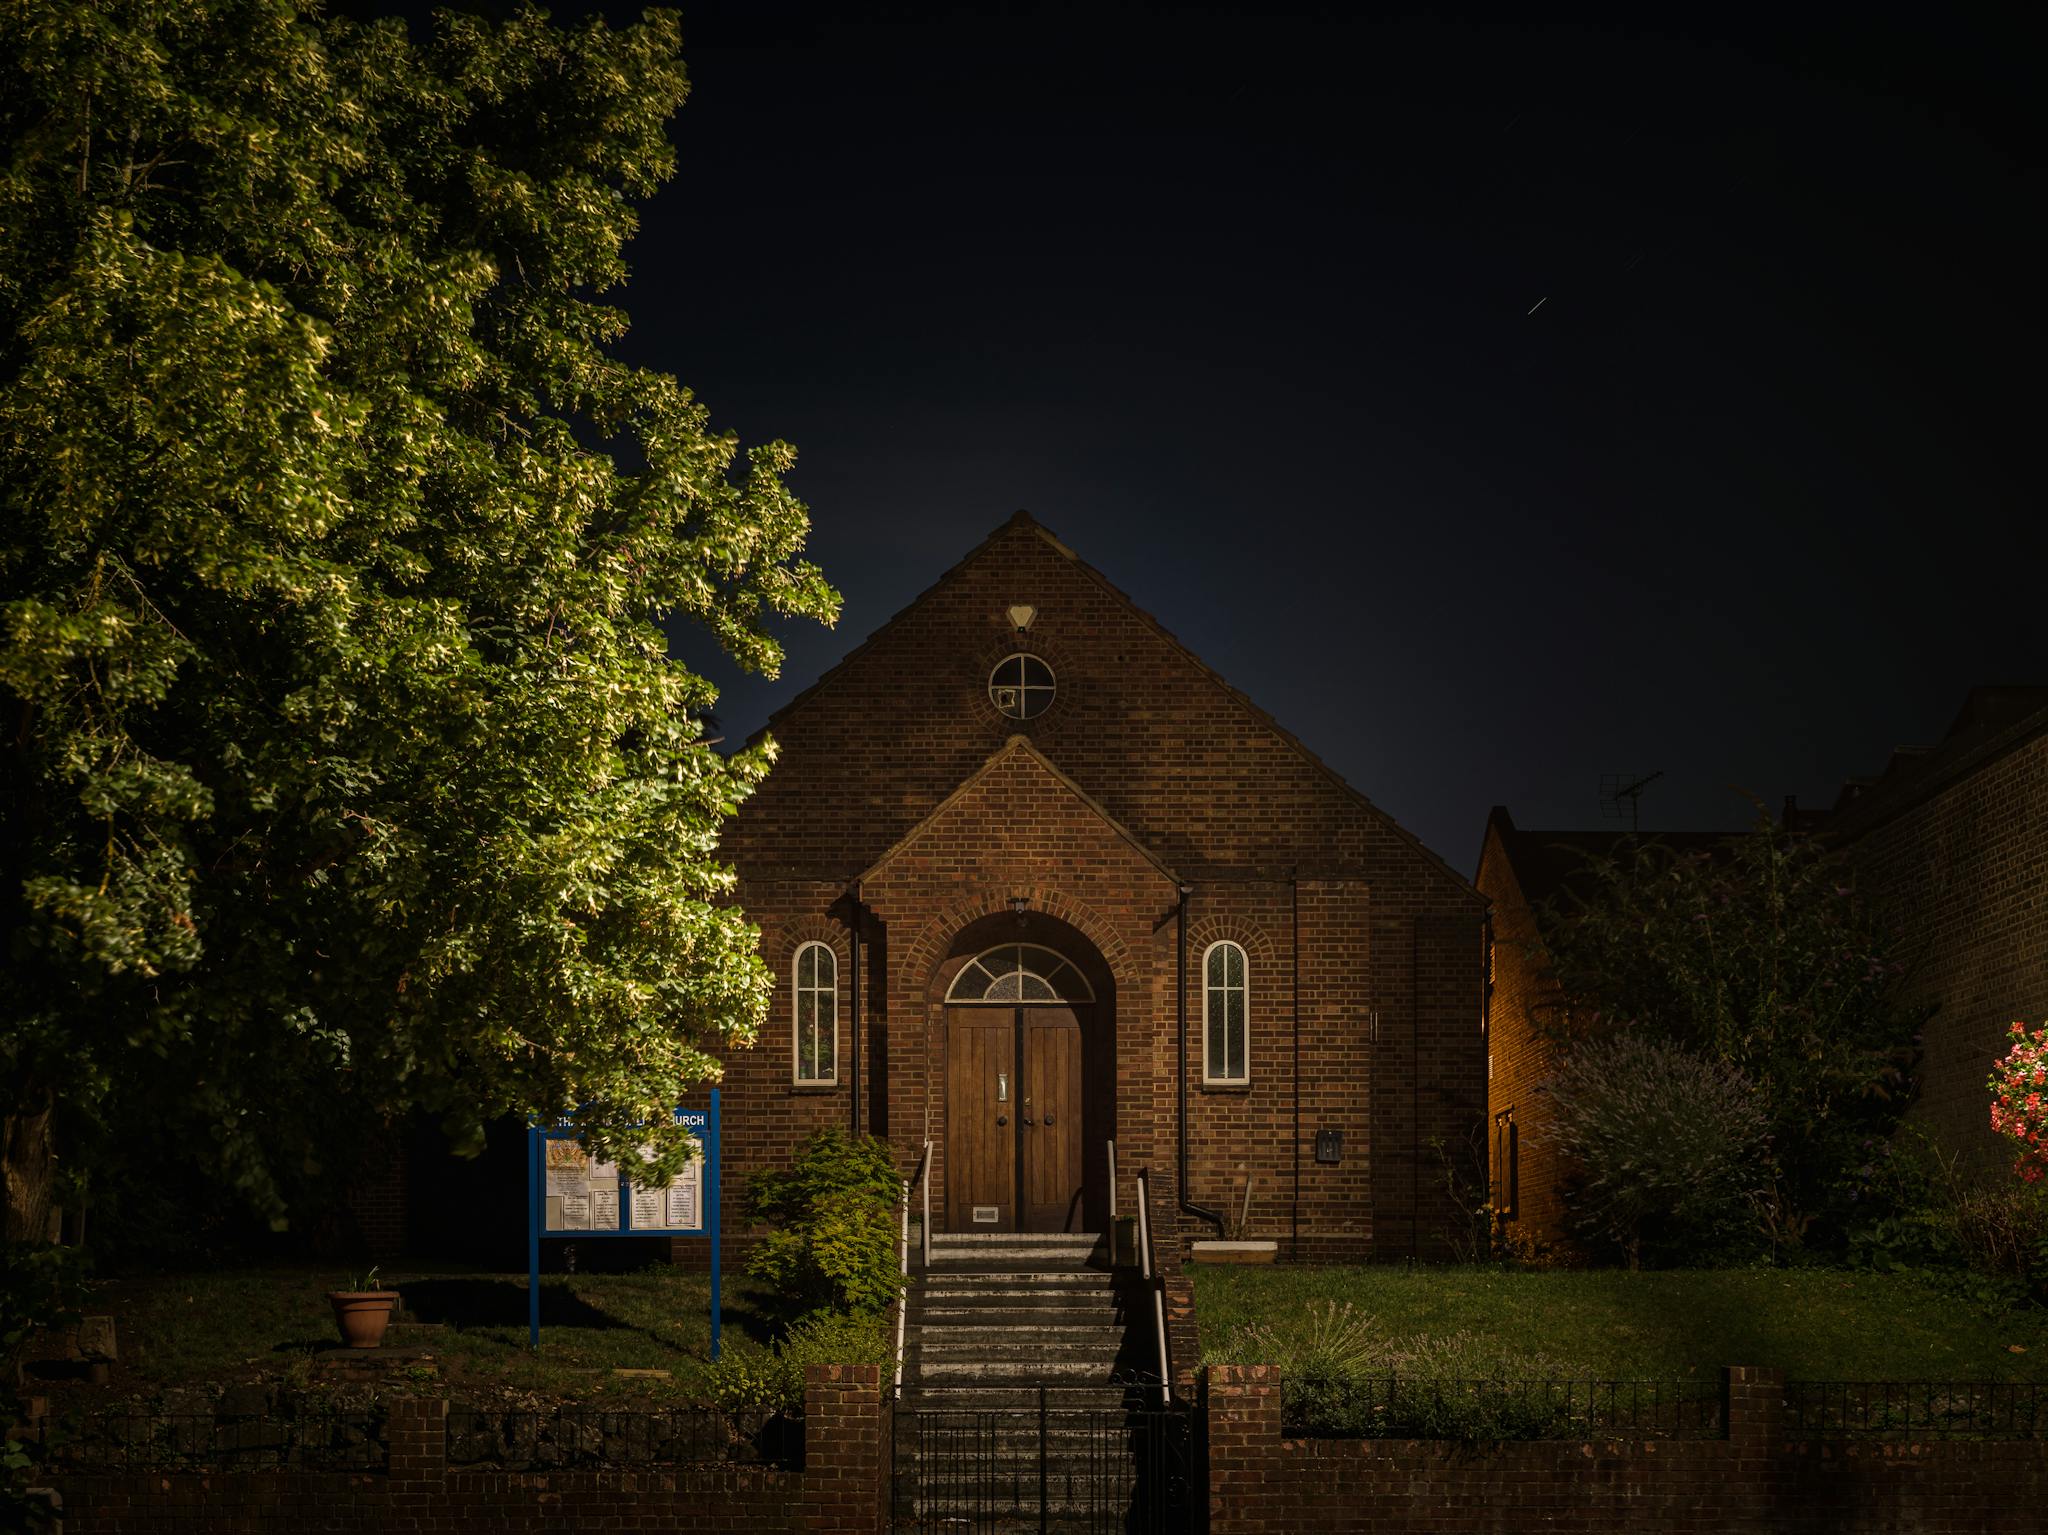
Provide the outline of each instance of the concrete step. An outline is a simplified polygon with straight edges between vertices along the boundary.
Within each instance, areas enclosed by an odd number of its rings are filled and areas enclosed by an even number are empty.
[[[985,1248],[1039,1244],[1073,1247],[1090,1247],[1103,1243],[1104,1233],[1097,1232],[1050,1233],[968,1231],[955,1233],[933,1233],[932,1248],[974,1247]]]
[[[1084,1334],[1065,1330],[1055,1335],[1039,1328],[1000,1331],[993,1329],[942,1329],[922,1332],[913,1340],[906,1333],[906,1356],[913,1345],[922,1359],[965,1357],[1023,1360],[1045,1357],[1077,1356],[1115,1358],[1124,1344],[1124,1333],[1114,1328],[1093,1329]]]
[[[1124,1322],[1114,1311],[1075,1307],[1063,1312],[1027,1312],[1023,1310],[998,1310],[992,1306],[986,1310],[965,1310],[937,1312],[912,1312],[902,1320],[905,1334],[980,1336],[988,1333],[992,1340],[1026,1331],[1033,1336],[1058,1332],[1090,1337],[1104,1331],[1120,1338],[1124,1332]]]
[[[953,1382],[906,1386],[897,1403],[897,1411],[911,1414],[923,1412],[944,1414],[943,1424],[963,1423],[975,1415],[1024,1411],[1036,1416],[1040,1397],[1038,1382],[1016,1378],[1007,1382],[992,1380],[976,1384]],[[1139,1384],[1104,1383],[1081,1386],[1049,1386],[1044,1394],[1050,1419],[1062,1412],[1112,1412],[1156,1404],[1158,1387]]]
[[[952,1271],[1003,1273],[1056,1272],[1110,1272],[1107,1263],[1098,1261],[1092,1253],[1037,1247],[1008,1249],[986,1252],[963,1249],[949,1252],[934,1251],[927,1272]]]
[[[1111,1289],[1116,1282],[1110,1271],[1097,1269],[1037,1268],[1020,1264],[1005,1267],[999,1266],[986,1272],[952,1267],[944,1271],[927,1271],[916,1281],[923,1285],[972,1288],[1034,1283],[1044,1286]]]
[[[975,1356],[919,1358],[913,1377],[911,1361],[906,1357],[906,1379],[914,1378],[919,1386],[946,1381],[968,1384],[983,1382],[990,1384],[1021,1375],[1048,1383],[1091,1383],[1107,1377],[1113,1360],[1095,1356],[1069,1357],[1050,1354],[1039,1358],[995,1360]]]

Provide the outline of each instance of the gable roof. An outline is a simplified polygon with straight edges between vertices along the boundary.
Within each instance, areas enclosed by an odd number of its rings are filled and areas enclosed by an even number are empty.
[[[1488,821],[1489,840],[1497,841],[1529,908],[1539,910],[1550,897],[1583,886],[1589,859],[1605,856],[1631,841],[1665,846],[1677,852],[1709,851],[1722,846],[1739,833],[1694,831],[1634,833],[1623,831],[1524,830],[1516,827],[1506,806],[1496,805],[1490,810]],[[1481,863],[1486,854],[1482,844]]]
[[[1012,734],[1004,744],[858,877],[863,883],[872,879],[888,864],[922,838],[927,831],[1006,760],[1018,754],[1028,756],[1178,890],[1182,883],[1178,875],[1135,835],[1039,750],[1027,737]]]
[[[1822,827],[1826,835],[1843,840],[1851,839],[2048,730],[2048,686],[1972,687],[1959,713],[1938,745],[1895,747],[1881,775],[1846,782]]]
[[[748,739],[750,746],[774,727],[776,723],[804,705],[956,575],[979,558],[999,539],[1016,528],[1030,532],[1135,616],[1153,634],[1285,744],[1339,792],[1358,803],[1470,897],[1484,901],[1474,884],[1338,773],[1294,734],[1206,663],[1153,616],[1027,512],[1020,508],[811,684],[771,714],[767,722]]]

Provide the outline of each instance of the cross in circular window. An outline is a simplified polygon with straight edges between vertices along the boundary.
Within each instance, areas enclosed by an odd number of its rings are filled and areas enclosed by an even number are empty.
[[[1041,714],[1053,701],[1055,690],[1054,676],[1049,666],[1037,656],[1019,653],[1007,657],[994,668],[989,678],[989,694],[998,712],[1010,718],[1028,720]]]

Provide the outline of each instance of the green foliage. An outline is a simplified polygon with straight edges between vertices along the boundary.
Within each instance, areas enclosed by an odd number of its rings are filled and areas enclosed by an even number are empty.
[[[46,1244],[0,1242],[0,1422],[10,1425],[23,1421],[25,1408],[19,1386],[21,1357],[30,1340],[40,1333],[76,1324],[85,1298],[85,1261],[78,1249]],[[9,1528],[36,1528],[49,1519],[47,1503],[24,1495],[40,1460],[41,1444],[10,1436],[0,1443],[0,1516]]]
[[[1564,1378],[1569,1368],[1534,1349],[1519,1349],[1510,1363],[1487,1341],[1468,1332],[1400,1337],[1348,1302],[1311,1304],[1282,1322],[1266,1321],[1236,1330],[1224,1348],[1223,1356],[1237,1362],[1274,1364],[1280,1366],[1284,1419],[1291,1429],[1319,1436],[1406,1435],[1443,1438],[1536,1438],[1565,1421],[1557,1402],[1514,1388],[1513,1381]]]
[[[1957,1158],[1943,1152],[1924,1132],[1909,1124],[1889,1141],[1866,1144],[1867,1161],[1853,1172],[1847,1196],[1861,1214],[1848,1236],[1851,1260],[1880,1271],[1911,1274],[1991,1315],[2031,1299],[2048,1299],[2048,1187],[2029,1181],[1978,1182],[1962,1174]]]
[[[1860,1140],[1889,1133],[1909,1099],[1919,1016],[1899,1006],[1896,939],[1862,907],[1839,857],[1761,817],[1753,830],[1716,854],[1676,851],[1653,841],[1626,844],[1612,856],[1590,859],[1582,882],[1551,904],[1544,917],[1544,952],[1559,983],[1561,1001],[1546,1023],[1559,1042],[1630,1029],[1668,1040],[1742,1072],[1760,1093],[1771,1131],[1760,1216],[1774,1246],[1797,1245],[1816,1220],[1835,1242],[1852,1214],[1839,1200],[1842,1173],[1860,1162]]]
[[[1207,1360],[1257,1363],[1231,1351],[1237,1335],[1259,1322],[1288,1327],[1332,1302],[1371,1314],[1396,1346],[1462,1336],[1468,1357],[1457,1373],[1474,1376],[1548,1374],[1601,1379],[1711,1379],[1727,1363],[1777,1367],[1798,1378],[1843,1380],[2048,1380],[2048,1308],[2029,1307],[1995,1314],[1964,1308],[1918,1275],[1807,1266],[1631,1271],[1619,1268],[1520,1270],[1481,1266],[1280,1266],[1195,1265],[1192,1271]]]
[[[1677,1264],[1724,1257],[1745,1245],[1754,1250],[1753,1208],[1768,1192],[1764,1179],[1769,1127],[1761,1096],[1740,1070],[1681,1045],[1628,1032],[1579,1040],[1568,1046],[1546,1088],[1552,1111],[1536,1133],[1553,1140],[1577,1171],[1570,1190],[1569,1215],[1579,1234],[1599,1246],[1618,1248],[1633,1269],[1642,1263]]]
[[[627,1162],[655,1124],[657,1180],[675,1173],[692,1148],[667,1109],[720,1070],[714,1051],[755,1034],[771,985],[714,849],[720,826],[771,765],[772,742],[722,756],[705,737],[713,687],[671,659],[664,622],[688,618],[746,667],[774,671],[773,615],[834,616],[837,597],[800,554],[809,519],[783,482],[794,452],[779,442],[739,452],[675,378],[616,359],[626,315],[596,296],[621,282],[638,200],[675,173],[666,124],[687,93],[675,15],[562,29],[531,7],[500,23],[443,10],[428,37],[327,15],[308,0],[50,0],[0,16],[0,708],[7,717],[0,889],[12,950],[0,1021],[0,1073],[27,1104],[59,1099],[74,1162],[137,1118],[185,1127],[180,1144],[274,1217],[358,1127],[384,1113],[427,1110],[466,1148],[497,1115],[576,1116],[594,1150]]]
[[[737,1424],[754,1425],[778,1415],[791,1416],[802,1410],[804,1370],[807,1365],[874,1364],[887,1368],[893,1361],[892,1344],[885,1320],[877,1315],[852,1315],[823,1312],[798,1320],[772,1349],[744,1348],[726,1352],[710,1373],[713,1399]]]
[[[867,1135],[856,1139],[835,1127],[814,1131],[798,1150],[788,1171],[761,1170],[748,1181],[747,1200],[749,1216],[775,1227],[755,1249],[747,1264],[750,1277],[770,1291],[791,1316],[822,1310],[871,1314],[887,1306],[900,1292],[899,1251],[901,1182],[886,1142]]]

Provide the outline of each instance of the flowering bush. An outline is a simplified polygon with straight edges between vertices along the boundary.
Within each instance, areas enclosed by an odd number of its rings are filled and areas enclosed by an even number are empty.
[[[1989,1118],[1993,1129],[2014,1143],[2017,1151],[2014,1170],[2029,1184],[2040,1181],[2048,1164],[2048,1093],[2048,1025],[2029,1031],[2023,1023],[2013,1022],[2008,1029],[2012,1042],[2006,1056],[1994,1064],[1988,1085],[1993,1097]]]

